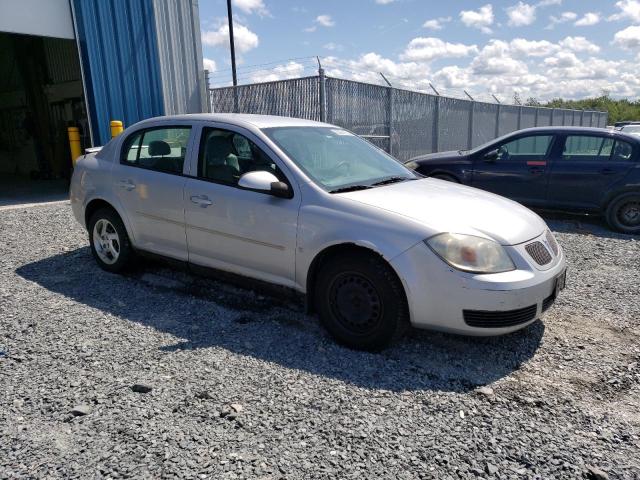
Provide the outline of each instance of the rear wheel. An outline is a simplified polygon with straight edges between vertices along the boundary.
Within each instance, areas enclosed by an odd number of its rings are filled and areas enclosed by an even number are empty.
[[[133,253],[129,239],[126,230],[122,221],[117,213],[111,209],[105,208],[101,208],[92,215],[89,222],[89,240],[92,253],[98,264],[104,270],[115,273],[125,270],[133,257]]]
[[[407,310],[404,290],[395,273],[383,260],[365,252],[355,252],[349,255],[340,255],[329,260],[321,268],[316,286],[315,303],[322,323],[329,332],[338,342],[355,349],[374,351],[379,350],[389,345],[407,323]]]
[[[628,234],[640,233],[640,194],[636,193],[629,193],[621,195],[612,201],[607,209],[606,216],[607,222],[611,228]]]

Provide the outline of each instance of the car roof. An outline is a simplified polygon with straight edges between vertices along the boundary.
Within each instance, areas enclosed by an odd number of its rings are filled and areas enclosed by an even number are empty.
[[[247,114],[231,113],[199,113],[154,117],[138,123],[141,125],[147,123],[151,123],[155,124],[162,123],[170,123],[176,121],[203,121],[218,122],[242,126],[246,126],[250,125],[261,129],[273,127],[310,126],[323,126],[328,127],[333,125],[328,124],[311,120],[289,117],[270,115]]]

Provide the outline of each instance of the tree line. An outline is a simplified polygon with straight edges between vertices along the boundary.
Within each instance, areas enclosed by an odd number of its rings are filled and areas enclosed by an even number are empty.
[[[530,106],[538,106],[552,108],[563,108],[583,110],[591,110],[604,111],[608,112],[608,124],[612,126],[615,122],[629,120],[640,121],[640,100],[633,101],[626,99],[614,99],[609,96],[608,92],[603,92],[602,96],[588,98],[577,100],[568,100],[560,98],[553,99],[547,102],[541,102],[531,96],[524,104]]]

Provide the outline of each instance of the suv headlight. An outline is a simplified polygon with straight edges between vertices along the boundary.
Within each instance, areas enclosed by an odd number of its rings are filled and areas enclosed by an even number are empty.
[[[515,265],[503,247],[495,241],[480,237],[468,235],[449,233],[442,233],[425,240],[426,244],[443,260],[451,266],[459,270],[476,273],[496,273],[514,270]]]

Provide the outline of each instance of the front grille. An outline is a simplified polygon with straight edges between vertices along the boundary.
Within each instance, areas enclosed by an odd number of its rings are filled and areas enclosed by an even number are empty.
[[[536,317],[537,305],[533,305],[515,310],[501,311],[463,310],[463,317],[466,324],[473,327],[486,328],[500,328],[513,326],[528,322]]]
[[[551,262],[552,258],[550,253],[547,249],[540,241],[535,241],[525,246],[525,249],[537,264],[542,266],[547,264]]]
[[[556,300],[555,292],[543,300],[542,305],[542,312],[544,312],[550,308]]]
[[[557,242],[553,234],[548,230],[546,232],[546,239],[553,252],[554,255],[557,256],[559,252],[559,247]]]

